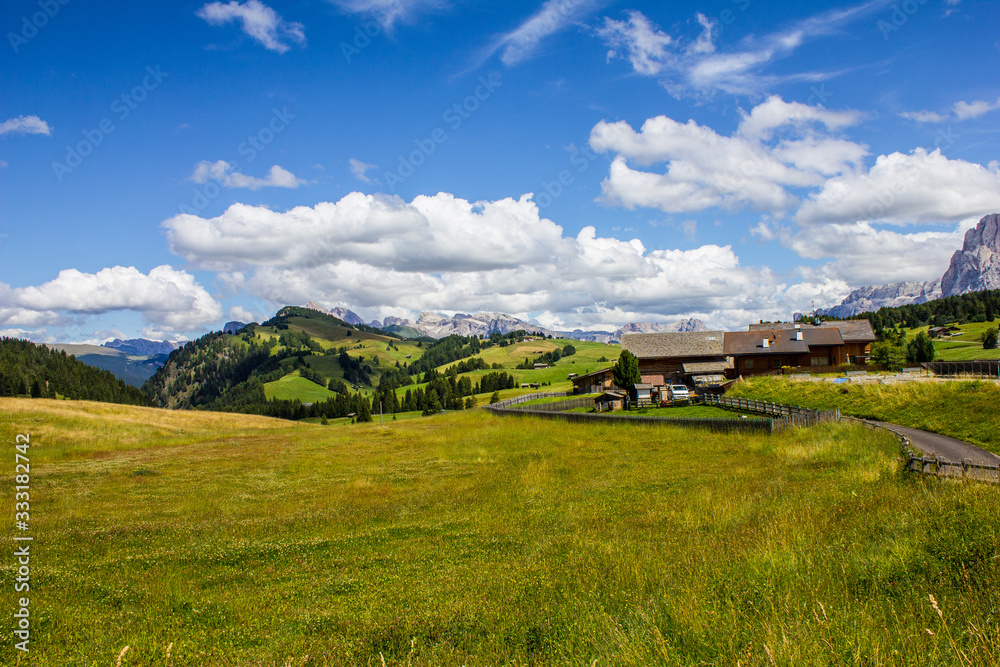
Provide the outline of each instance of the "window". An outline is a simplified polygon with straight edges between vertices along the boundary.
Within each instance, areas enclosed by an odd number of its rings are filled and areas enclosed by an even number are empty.
[[[753,359],[746,359],[744,362],[744,368],[748,370],[752,370],[754,367],[753,363]]]
[[[779,358],[772,358],[772,368],[777,369],[781,367],[781,359]]]
[[[829,359],[826,357],[811,357],[811,366],[829,366]]]

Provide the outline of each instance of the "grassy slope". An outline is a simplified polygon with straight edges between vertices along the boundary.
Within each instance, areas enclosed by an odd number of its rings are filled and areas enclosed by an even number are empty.
[[[31,432],[31,531],[41,538],[32,545],[32,666],[111,665],[124,645],[131,646],[122,665],[163,665],[166,646],[173,641],[173,665],[476,665],[653,665],[996,664],[1000,648],[997,489],[898,474],[893,440],[861,429],[835,425],[790,432],[780,438],[715,435],[666,427],[586,425],[495,417],[480,410],[391,424],[320,427],[239,415],[171,412],[87,403],[0,399],[0,437],[10,444],[17,432]],[[9,582],[15,566],[10,556],[0,563]],[[7,512],[1,530],[13,534],[13,514]],[[944,618],[931,608],[932,594]]]
[[[998,322],[989,323],[969,323],[956,326],[962,330],[961,334],[949,339],[935,339],[934,344],[937,355],[937,360],[945,361],[979,359],[995,359],[1000,358],[1000,349],[984,350],[980,338],[989,327],[997,327]],[[906,329],[907,340],[912,340],[917,334],[928,331],[929,325],[920,328]]]
[[[321,387],[317,384],[299,376],[297,371],[264,385],[265,395],[268,399],[274,398],[287,400],[295,399],[305,402],[321,402],[335,397],[336,393]]]
[[[791,381],[785,378],[760,377],[737,383],[730,392],[730,396],[742,396],[818,409],[838,407],[846,414],[892,422],[900,425],[948,435],[980,446],[1000,454],[1000,386],[994,383],[980,381],[906,382],[889,385],[875,384],[850,384],[834,385],[830,383]]]

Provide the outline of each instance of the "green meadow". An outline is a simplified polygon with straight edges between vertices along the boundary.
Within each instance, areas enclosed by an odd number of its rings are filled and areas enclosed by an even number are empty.
[[[88,666],[539,665],[997,665],[1000,652],[1000,491],[992,486],[926,478],[901,472],[893,438],[838,423],[771,436],[720,435],[670,426],[590,424],[495,416],[481,409],[377,424],[300,424],[243,415],[169,411],[80,402],[0,398],[0,428],[8,448],[8,477],[13,477],[15,434],[31,434],[31,653],[20,664],[63,667]],[[12,582],[16,566],[9,549],[0,561],[4,582]],[[10,640],[6,641],[0,663],[17,664]],[[3,518],[6,535],[15,533],[11,510]],[[5,597],[10,620],[13,593]]]
[[[736,382],[728,396],[753,398],[815,409],[839,408],[842,413],[857,417],[879,420],[950,436],[976,445],[995,453],[1000,453],[1000,384],[979,380],[914,380],[889,384],[870,382],[834,384],[830,382],[797,381],[781,377],[756,377]]]

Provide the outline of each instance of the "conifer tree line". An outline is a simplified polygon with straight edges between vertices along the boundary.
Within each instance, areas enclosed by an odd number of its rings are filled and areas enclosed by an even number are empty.
[[[859,313],[849,319],[868,319],[880,342],[897,336],[894,330],[900,327],[911,328],[926,326],[934,327],[974,322],[993,322],[1000,314],[1000,290],[987,290],[933,300],[920,304],[910,304],[894,307],[883,307],[874,312]],[[825,317],[822,319],[837,319]]]
[[[66,398],[76,400],[89,400],[143,406],[151,405],[149,398],[140,390],[127,384],[109,371],[96,368],[77,361],[74,356],[25,340],[3,337],[0,341],[0,396],[28,396],[36,398]]]

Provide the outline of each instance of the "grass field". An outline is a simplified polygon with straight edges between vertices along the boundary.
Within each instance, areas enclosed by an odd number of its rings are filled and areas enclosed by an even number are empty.
[[[297,371],[264,385],[266,399],[280,399],[287,400],[294,399],[305,403],[310,402],[322,402],[336,397],[336,393],[300,376]]]
[[[954,437],[979,446],[1000,454],[1000,386],[993,382],[975,381],[904,382],[886,385],[872,383],[835,385],[830,383],[791,381],[785,378],[759,377],[736,383],[728,394],[734,397],[747,397],[817,409],[839,408],[844,414],[890,422]]]
[[[944,361],[979,359],[995,359],[1000,358],[1000,349],[984,350],[980,338],[989,327],[998,327],[998,322],[970,323],[956,325],[962,332],[945,339],[934,339],[934,345],[937,356],[937,360]],[[907,340],[913,340],[919,333],[928,331],[929,326],[910,329],[906,329]]]
[[[900,474],[893,439],[854,427],[833,425],[772,436],[723,436],[673,427],[573,424],[527,418],[507,419],[478,410],[377,425],[312,426],[240,415],[185,413],[77,402],[0,399],[0,427],[12,475],[14,434],[31,434],[31,666],[111,666],[127,645],[121,666],[445,665],[997,665],[1000,652],[1000,542],[998,489]],[[17,565],[9,551],[0,561],[5,581],[12,582]],[[10,641],[0,647],[2,664],[16,664]],[[2,530],[13,535],[13,512],[6,512]]]

